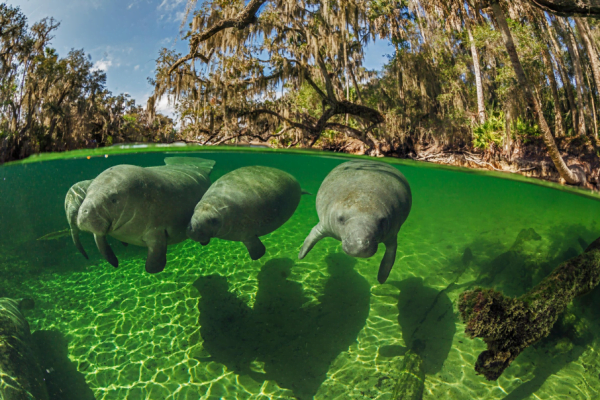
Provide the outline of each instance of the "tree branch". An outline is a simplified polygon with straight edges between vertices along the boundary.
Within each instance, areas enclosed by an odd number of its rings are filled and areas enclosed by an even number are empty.
[[[214,52],[214,49],[211,49],[211,50],[207,56],[206,56],[202,54],[197,51],[195,51],[179,59],[170,67],[168,71],[168,75],[172,74],[173,71],[182,64],[188,61],[196,58],[200,58],[204,63],[209,63],[211,57]]]
[[[600,18],[600,0],[530,0],[531,3],[543,10],[555,14],[563,16],[576,16]]]
[[[256,14],[258,10],[267,0],[251,0],[245,8],[233,18],[223,20],[200,33],[192,36],[191,41],[198,43],[205,41],[221,31],[230,28],[235,28],[240,30],[245,28],[251,24],[256,22],[257,19]]]

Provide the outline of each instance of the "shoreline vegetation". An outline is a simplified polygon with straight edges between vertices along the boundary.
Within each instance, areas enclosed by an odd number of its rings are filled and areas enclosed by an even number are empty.
[[[101,147],[127,143],[172,143],[180,141],[205,145],[258,144],[274,148],[296,148],[404,158],[465,167],[513,173],[600,191],[600,141],[597,134],[600,102],[600,24],[597,19],[574,16],[577,12],[546,5],[544,11],[528,1],[438,2],[433,0],[373,1],[354,0],[345,5],[345,13],[337,2],[317,2],[308,9],[292,0],[260,0],[227,2],[209,1],[199,5],[189,0],[186,19],[191,21],[182,39],[189,41],[189,54],[179,54],[163,48],[157,56],[154,76],[148,79],[155,89],[144,108],[125,94],[114,95],[106,89],[106,74],[96,69],[84,50],[73,50],[62,59],[51,46],[52,33],[60,26],[52,17],[30,25],[19,8],[0,3],[0,163],[22,159],[32,154]],[[380,71],[367,70],[363,65],[368,44],[381,39],[390,41],[388,61]],[[156,104],[166,97],[175,105],[175,118],[156,113]]]

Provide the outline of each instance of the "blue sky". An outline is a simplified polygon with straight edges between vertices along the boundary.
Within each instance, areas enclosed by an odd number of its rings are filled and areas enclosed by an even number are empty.
[[[147,82],[147,77],[153,76],[154,60],[162,47],[173,48],[182,53],[187,51],[187,43],[178,39],[181,24],[187,0],[7,0],[8,4],[20,7],[31,24],[45,17],[53,17],[61,23],[52,42],[53,47],[63,56],[71,49],[83,49],[91,55],[96,67],[106,71],[108,89],[115,93],[128,93],[139,103],[144,104],[148,97],[152,92],[152,88]],[[366,68],[379,69],[386,60],[382,55],[392,52],[387,43],[379,41],[369,46],[365,63]],[[163,112],[168,112],[168,107],[163,100],[161,107]]]

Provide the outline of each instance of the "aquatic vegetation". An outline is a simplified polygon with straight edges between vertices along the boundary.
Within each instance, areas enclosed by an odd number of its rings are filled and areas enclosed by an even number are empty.
[[[397,382],[391,398],[393,400],[422,400],[425,381],[425,373],[423,367],[423,361],[419,355],[412,351],[409,351],[405,354],[400,377]]]
[[[41,368],[35,350],[28,323],[21,311],[33,308],[34,302],[30,299],[13,300],[6,298],[0,298],[0,398],[10,400],[23,400],[32,398],[36,400],[45,400],[49,399]]]

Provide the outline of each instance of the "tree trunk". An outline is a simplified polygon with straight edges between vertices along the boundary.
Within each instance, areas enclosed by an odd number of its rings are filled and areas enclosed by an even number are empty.
[[[594,94],[592,90],[589,91],[591,106],[593,119],[594,129],[594,135],[597,139],[598,135],[597,117],[596,110],[594,96]],[[589,77],[590,75],[589,69],[591,69],[592,68],[588,68],[588,70],[586,74],[586,79],[588,83],[588,87],[592,88]]]
[[[573,128],[573,133],[578,132],[578,111],[576,106],[572,87],[568,75],[567,69],[561,57],[561,49],[554,35],[553,28],[548,25],[544,15],[542,15],[543,21],[555,53],[555,59],[557,63],[557,70],[558,70],[567,95],[567,98],[571,112]]]
[[[465,24],[468,34],[470,42],[473,62],[477,96],[478,116],[480,124],[485,123],[485,108],[483,90],[482,83],[479,60],[478,52],[475,44],[470,25],[469,17],[467,15],[465,19]]]
[[[564,136],[564,124],[561,112],[560,99],[558,94],[558,90],[551,59],[550,55],[546,46],[543,47],[542,53],[548,76],[552,95],[554,104],[555,120],[555,136],[558,137]]]
[[[578,31],[584,42],[587,50],[590,61],[592,73],[594,79],[597,92],[600,94],[600,62],[595,47],[590,39],[587,20],[578,17],[574,18],[577,26]],[[597,121],[596,115],[594,110],[594,121]],[[597,129],[595,129],[595,137],[598,137]],[[593,91],[591,91],[592,101],[593,102]],[[592,107],[594,105],[592,102]]]
[[[581,177],[570,170],[562,158],[544,116],[538,100],[531,89],[530,84],[526,77],[515,47],[512,36],[507,24],[506,18],[497,0],[490,3],[493,13],[503,37],[505,45],[518,81],[524,91],[528,105],[531,109],[538,121],[548,153],[560,175],[568,184],[582,184]]]
[[[566,43],[573,63],[577,87],[576,90],[576,97],[579,117],[578,122],[579,129],[578,134],[584,136],[587,132],[585,119],[586,109],[584,103],[585,96],[584,91],[584,84],[583,75],[577,43],[568,23],[563,21],[562,26],[565,32],[567,38]]]

